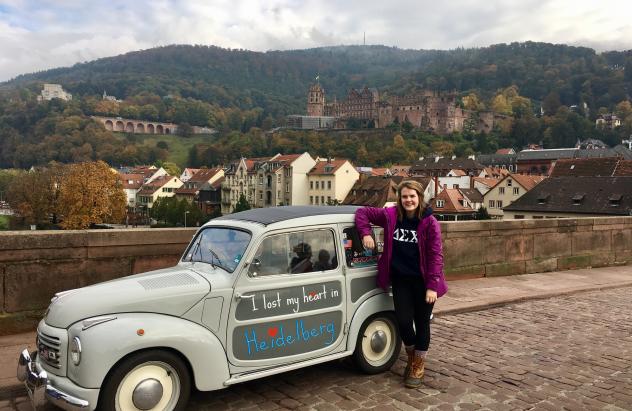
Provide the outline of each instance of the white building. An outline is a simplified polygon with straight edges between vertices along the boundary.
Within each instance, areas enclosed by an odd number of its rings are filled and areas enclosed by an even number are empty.
[[[68,101],[68,100],[72,100],[72,94],[69,93],[63,90],[62,86],[58,84],[44,84],[44,88],[41,92],[40,96],[37,97],[38,101],[42,101],[44,100],[48,101],[54,99],[52,98],[57,98]]]

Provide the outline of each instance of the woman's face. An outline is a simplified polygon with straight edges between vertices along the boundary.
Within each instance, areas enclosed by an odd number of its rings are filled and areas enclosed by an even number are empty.
[[[402,205],[404,209],[408,215],[412,215],[419,206],[419,197],[417,193],[414,189],[409,188],[405,187],[401,191],[400,196],[400,200]]]

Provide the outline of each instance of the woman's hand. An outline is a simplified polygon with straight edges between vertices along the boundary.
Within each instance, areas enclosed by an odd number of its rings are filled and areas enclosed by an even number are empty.
[[[437,298],[437,292],[433,290],[428,289],[426,292],[426,303],[430,304],[436,302]]]
[[[365,249],[373,250],[375,247],[375,243],[371,235],[365,235],[362,240],[362,243]]]

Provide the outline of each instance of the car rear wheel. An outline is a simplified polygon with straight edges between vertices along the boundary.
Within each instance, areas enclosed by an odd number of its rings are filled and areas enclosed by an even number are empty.
[[[163,410],[167,411],[184,410],[189,398],[191,385],[189,372],[183,361],[176,355],[168,351],[152,350],[132,355],[119,364],[109,376],[100,395],[102,409],[110,411],[120,411]]]
[[[397,328],[394,314],[386,312],[377,314],[366,320],[361,329],[357,339],[356,346],[353,356],[354,362],[359,369],[368,374],[375,374],[383,372],[390,369],[398,358],[401,348],[401,338]]]

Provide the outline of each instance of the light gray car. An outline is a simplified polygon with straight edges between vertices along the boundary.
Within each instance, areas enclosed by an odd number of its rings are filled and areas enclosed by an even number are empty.
[[[375,286],[376,262],[383,246],[382,229],[375,227],[376,250],[365,250],[352,221],[356,206],[328,207],[294,206],[257,209],[229,215],[212,220],[197,232],[177,266],[136,275],[56,294],[37,330],[37,352],[24,350],[18,361],[18,378],[24,382],[36,407],[47,400],[67,410],[95,409],[114,410],[179,410],[185,408],[192,386],[201,391],[217,390],[239,383],[351,355],[361,371],[371,374],[388,370],[397,359],[402,344],[394,319],[392,296]]]

